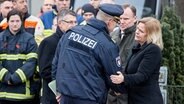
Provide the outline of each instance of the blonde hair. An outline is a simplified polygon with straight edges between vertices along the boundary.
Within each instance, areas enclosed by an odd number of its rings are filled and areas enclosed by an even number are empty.
[[[145,29],[147,34],[147,42],[149,43],[153,42],[151,43],[158,45],[161,50],[163,49],[163,45],[162,34],[160,22],[156,19],[152,17],[146,17],[141,19],[137,22],[139,23],[137,24],[142,23],[145,25]]]

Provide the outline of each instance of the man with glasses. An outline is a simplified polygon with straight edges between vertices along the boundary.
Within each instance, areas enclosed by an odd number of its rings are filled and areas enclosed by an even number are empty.
[[[49,89],[48,84],[51,80],[51,64],[53,59],[57,44],[64,33],[69,29],[73,27],[77,24],[76,15],[74,11],[67,9],[63,9],[62,11],[58,13],[57,20],[57,26],[56,33],[44,39],[41,43],[38,50],[38,61],[41,78],[43,79],[43,91],[42,100],[42,104],[57,104],[54,93]]]
[[[57,91],[62,95],[60,101],[59,98],[61,96],[57,96],[59,104],[105,104],[109,87],[113,88],[116,92],[124,92],[124,86],[114,85],[109,79],[111,74],[115,74],[117,70],[121,70],[121,63],[119,55],[118,46],[114,44],[109,35],[113,30],[116,25],[115,18],[117,18],[124,12],[121,6],[113,4],[103,4],[99,7],[99,11],[96,17],[96,19],[94,18],[89,19],[86,25],[80,26],[76,26],[66,32],[58,44],[54,58],[52,64],[52,75],[53,79],[56,79],[56,83]]]

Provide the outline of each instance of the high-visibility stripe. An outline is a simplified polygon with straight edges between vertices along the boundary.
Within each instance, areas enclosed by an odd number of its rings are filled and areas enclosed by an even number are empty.
[[[8,23],[4,22],[6,23],[1,24],[0,27],[3,31],[4,30],[8,27]]]
[[[0,59],[3,60],[3,59],[10,60],[16,60],[21,59],[26,60],[26,55],[20,54],[12,55],[14,54],[0,54]]]
[[[4,97],[3,98],[17,99],[21,100],[26,99],[30,99],[34,98],[34,95],[30,95],[20,94],[12,93],[4,92],[0,92],[0,98]]]
[[[26,81],[26,77],[24,73],[21,69],[17,69],[16,72],[18,74],[22,81],[22,83]]]
[[[37,58],[37,53],[30,53],[26,55],[24,54],[0,54],[0,60],[17,60],[22,59],[23,60],[27,60],[31,58]]]
[[[39,66],[37,64],[36,69],[36,71],[39,72]]]
[[[35,28],[38,22],[34,21],[25,21],[24,26],[26,28]]]
[[[43,31],[43,35],[46,37],[47,37],[53,34],[54,32],[54,31],[50,29],[47,29]]]
[[[8,70],[4,68],[2,68],[0,72],[0,81],[2,81],[4,75]]]
[[[25,88],[26,92],[26,96],[30,95],[31,94],[30,91],[30,81],[26,81],[26,90]]]
[[[30,81],[26,81],[26,85],[25,90],[26,91],[25,94],[12,93],[8,92],[0,92],[0,98],[3,97],[4,98],[17,99],[21,100],[26,99],[30,99],[34,98],[34,95],[31,95],[30,90]]]
[[[37,55],[37,53],[30,53],[26,55],[28,57],[25,59],[35,58],[39,57]]]

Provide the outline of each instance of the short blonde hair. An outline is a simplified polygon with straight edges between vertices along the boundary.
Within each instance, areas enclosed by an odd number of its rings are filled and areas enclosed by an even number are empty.
[[[138,24],[141,23],[143,23],[145,25],[145,29],[147,34],[147,42],[149,43],[153,42],[151,43],[155,44],[160,47],[161,51],[163,49],[163,45],[162,34],[160,22],[156,19],[152,17],[145,17],[143,18],[139,20],[138,19]]]

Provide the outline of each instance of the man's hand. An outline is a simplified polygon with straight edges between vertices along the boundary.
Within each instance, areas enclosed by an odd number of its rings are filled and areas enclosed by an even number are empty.
[[[114,91],[114,93],[117,97],[118,96],[122,94]]]
[[[61,94],[59,93],[57,93],[56,99],[58,103],[59,104],[60,104],[61,96]]]
[[[124,75],[119,71],[116,73],[119,75],[111,75],[110,77],[113,83],[116,84],[122,84],[120,83],[124,82]]]

